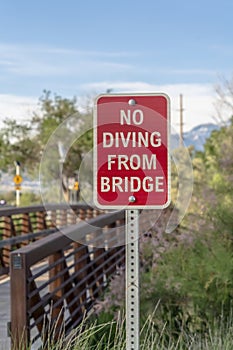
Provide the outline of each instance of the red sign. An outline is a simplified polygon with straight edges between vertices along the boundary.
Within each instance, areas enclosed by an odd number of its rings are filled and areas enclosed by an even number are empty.
[[[163,94],[128,94],[126,95],[102,95],[97,98],[95,106],[94,145],[94,202],[99,208],[119,209],[126,206],[130,208],[164,208],[170,204],[170,197],[169,132],[170,119],[169,112],[170,108],[169,103],[169,98]]]

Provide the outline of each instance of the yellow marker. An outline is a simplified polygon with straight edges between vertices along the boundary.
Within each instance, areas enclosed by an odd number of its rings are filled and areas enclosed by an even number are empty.
[[[15,185],[15,190],[21,190],[21,186],[19,185]]]
[[[23,180],[23,178],[19,175],[15,175],[13,179],[14,183],[17,185],[21,184]]]
[[[77,180],[74,184],[74,190],[78,191],[79,189],[79,183]]]

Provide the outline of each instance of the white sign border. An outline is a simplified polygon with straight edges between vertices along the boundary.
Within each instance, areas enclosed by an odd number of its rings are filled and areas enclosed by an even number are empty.
[[[93,137],[94,141],[93,164],[93,200],[96,207],[100,209],[116,209],[120,210],[125,209],[125,210],[136,209],[165,209],[170,205],[171,201],[171,175],[170,138],[170,116],[171,112],[170,111],[171,107],[170,98],[166,93],[161,93],[130,93],[108,94],[101,94],[96,97],[94,102],[93,125]],[[98,124],[97,123],[97,112],[98,100],[103,97],[138,97],[144,96],[153,97],[164,97],[167,101],[167,148],[168,152],[167,179],[167,202],[163,205],[136,205],[132,204],[123,206],[124,205],[103,205],[98,202],[97,185],[97,128]]]

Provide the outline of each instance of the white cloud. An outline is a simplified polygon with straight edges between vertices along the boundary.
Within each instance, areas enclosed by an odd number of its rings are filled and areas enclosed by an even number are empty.
[[[121,61],[122,59],[128,57],[132,57],[134,53],[120,52],[90,51],[80,50],[76,50],[52,47],[42,46],[9,45],[0,43],[0,54],[1,58],[0,63],[0,68],[3,74],[7,73],[13,75],[32,77],[40,77],[44,76],[48,77],[55,76],[74,76],[75,73],[78,77],[84,73],[87,74],[94,74],[108,71],[111,72],[125,71],[132,70],[132,65]]]
[[[56,54],[67,55],[79,56],[90,57],[102,57],[100,58],[107,57],[111,58],[124,57],[133,57],[142,55],[138,50],[138,52],[134,51],[135,52],[123,51],[107,51],[99,50],[101,51],[93,50],[85,50],[73,49],[43,45],[38,45],[28,44],[30,45],[10,44],[0,43],[0,51],[1,55],[4,55],[12,57],[23,54],[28,54],[32,53],[41,54],[51,54],[58,55]]]
[[[159,72],[163,73],[161,74],[172,75],[193,75],[216,76],[216,70],[202,69],[197,69],[193,68],[187,69],[177,69],[172,68],[168,69],[159,69]]]
[[[171,121],[174,128],[178,128],[179,120],[179,95],[183,94],[183,103],[184,111],[183,115],[184,119],[184,131],[189,130],[198,124],[209,123],[214,123],[214,119],[213,117],[216,113],[214,107],[215,95],[214,88],[208,84],[184,84],[162,85],[158,85],[141,82],[106,82],[92,83],[83,85],[83,89],[88,90],[96,91],[97,93],[104,92],[108,89],[113,89],[113,92],[119,93],[122,92],[140,92],[144,93],[149,92],[160,92],[167,93],[171,100]]]
[[[179,95],[183,93],[184,121],[184,130],[186,131],[199,124],[214,122],[213,116],[216,115],[214,107],[215,97],[214,89],[211,85],[187,84],[161,85],[155,85],[143,82],[109,82],[104,82],[87,84],[82,86],[83,94],[82,92],[83,99],[89,95],[94,96],[105,91],[111,87],[115,93],[132,92],[140,92],[144,93],[149,92],[160,92],[167,93],[171,100],[171,119],[172,125],[175,129],[179,130]],[[38,98],[23,96],[0,94],[0,122],[3,121],[6,117],[21,120],[28,120],[31,118],[33,111],[37,110],[38,106]]]
[[[34,110],[35,112],[38,107],[38,98],[29,97],[6,94],[0,94],[0,123],[2,123],[4,119],[8,118],[12,119],[10,118],[19,120],[24,121],[31,119],[32,113]]]

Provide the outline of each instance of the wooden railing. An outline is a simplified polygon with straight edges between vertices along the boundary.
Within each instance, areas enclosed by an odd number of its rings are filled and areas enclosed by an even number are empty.
[[[51,338],[55,340],[63,332],[67,334],[82,321],[84,315],[93,305],[96,299],[107,284],[108,279],[116,270],[118,266],[124,265],[124,211],[100,215],[62,229],[62,233],[57,232],[21,248],[11,253],[11,329],[12,349],[28,349],[29,344],[34,343],[34,348],[39,347]]]
[[[81,220],[87,220],[101,213],[90,207],[84,204],[70,205],[51,205],[46,205],[46,210],[43,205],[38,205],[29,207],[9,208],[4,208],[0,209],[0,275],[9,273],[10,252],[38,239],[55,232],[57,228],[71,224],[75,224]]]

